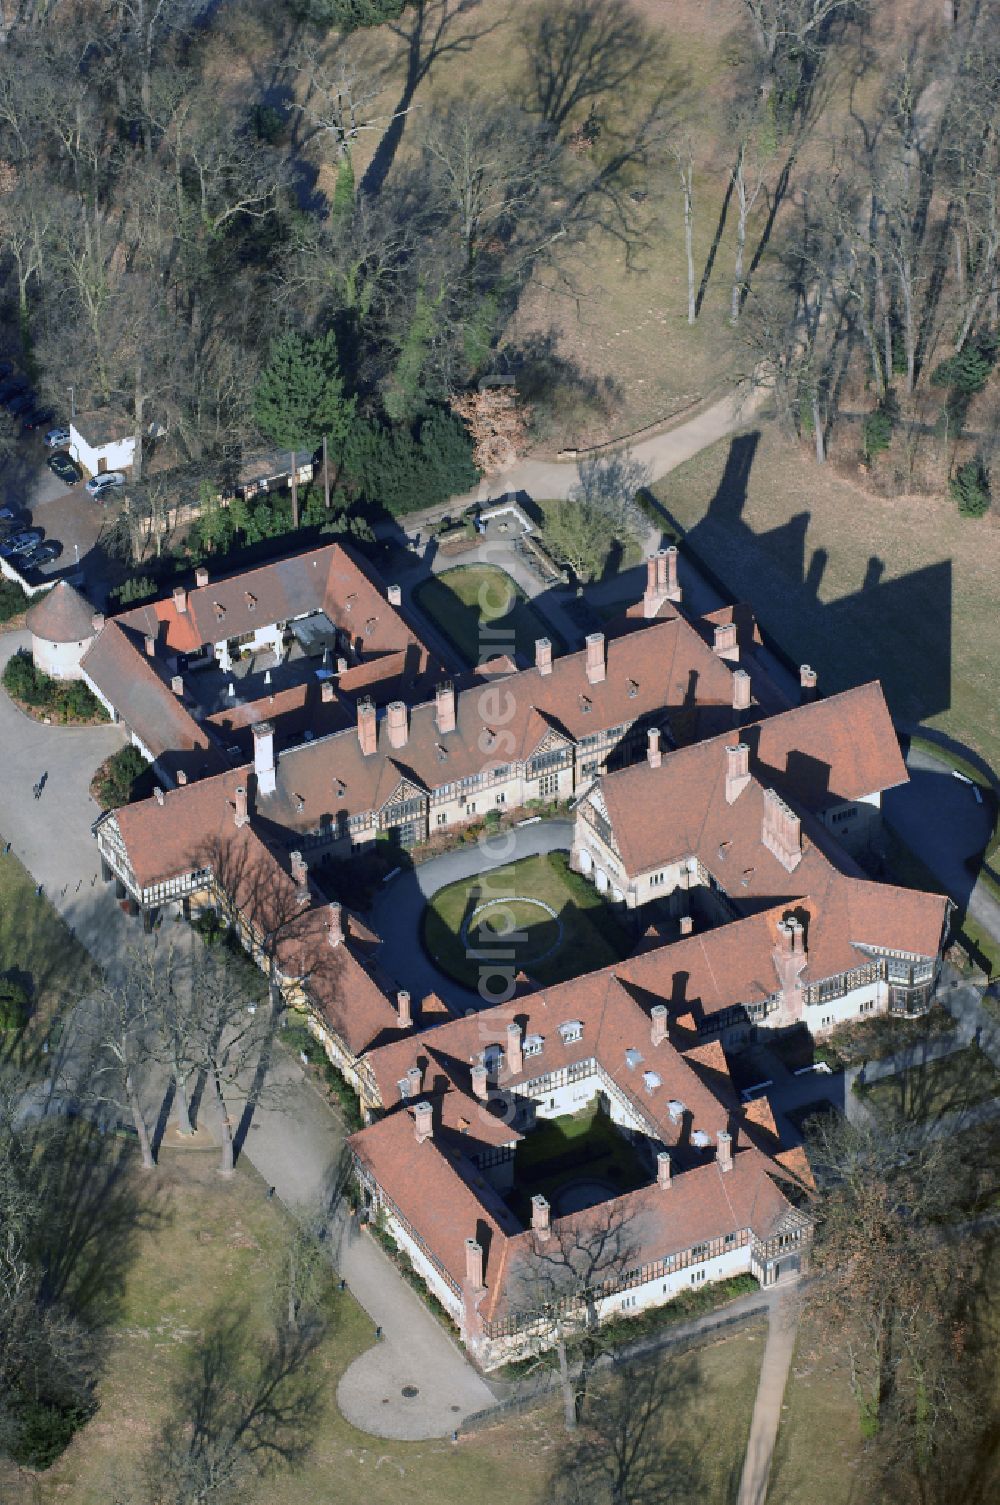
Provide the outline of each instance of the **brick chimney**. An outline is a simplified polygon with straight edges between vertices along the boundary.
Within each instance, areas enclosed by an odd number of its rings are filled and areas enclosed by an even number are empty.
[[[105,624],[105,615],[100,612],[95,612],[92,616],[92,628],[95,634],[100,632],[103,628]]]
[[[408,1086],[407,1090],[408,1098],[411,1100],[418,1098],[422,1088],[422,1078],[423,1074],[419,1065],[414,1065],[407,1069],[406,1076]]]
[[[523,1068],[523,1060],[521,1034],[521,1026],[512,1020],[507,1026],[506,1037],[506,1059],[508,1074],[512,1076],[519,1074]]]
[[[540,675],[546,676],[552,672],[552,644],[548,638],[543,637],[535,640],[535,666]]]
[[[357,707],[357,719],[359,743],[363,757],[367,757],[374,754],[377,749],[377,732],[376,711],[374,703],[369,697],[359,701]]]
[[[487,1101],[489,1093],[487,1068],[483,1065],[478,1063],[472,1067],[471,1076],[471,1083],[474,1096],[481,1101]]]
[[[751,675],[744,669],[736,669],[732,675],[733,709],[737,712],[747,711],[751,705]]]
[[[176,777],[178,786],[183,786],[187,784],[188,780],[188,776],[184,769],[178,769]]]
[[[657,1185],[662,1190],[669,1190],[671,1183],[671,1162],[669,1154],[665,1151],[660,1151],[657,1155]]]
[[[391,747],[398,750],[406,747],[408,736],[408,714],[405,702],[399,701],[389,702],[386,710],[388,731],[388,736]]]
[[[652,555],[647,558],[647,579],[643,597],[643,613],[645,618],[651,618],[657,615],[660,603],[658,589],[658,563],[656,555]]]
[[[411,1028],[413,1024],[411,996],[408,990],[398,990],[397,996],[398,1024],[400,1028],[407,1029]]]
[[[587,634],[585,641],[586,651],[586,674],[588,682],[593,685],[603,682],[606,677],[605,646],[605,639],[602,633]]]
[[[320,695],[321,699],[321,703],[328,704],[333,702],[335,695],[335,686],[332,680],[326,680],[322,682]]]
[[[401,604],[401,587],[397,584],[392,584],[387,587],[387,600],[390,605],[398,608]]]
[[[787,871],[794,871],[802,857],[800,819],[772,788],[764,793],[764,808],[762,826],[762,844],[769,849]]]
[[[182,698],[184,693],[184,682],[182,676],[178,674],[171,677],[171,690],[178,698]]]
[[[153,794],[155,799],[159,806],[163,806],[165,802],[165,793],[161,786],[153,786]]]
[[[468,1237],[465,1241],[466,1275],[466,1285],[474,1292],[481,1292],[484,1288],[484,1259],[482,1245],[476,1240]]]
[[[201,565],[195,569],[195,583],[197,588],[203,588],[207,586],[209,582],[209,572],[207,566]]]
[[[437,730],[441,735],[445,735],[456,730],[456,698],[454,684],[450,681],[444,681],[436,687],[435,697]]]
[[[415,1103],[413,1111],[415,1136],[418,1143],[422,1143],[433,1136],[433,1112],[431,1103],[424,1101]]]
[[[145,652],[147,657],[151,658],[155,657],[156,647],[156,640],[154,636],[150,635],[146,635],[144,639]]]
[[[531,1227],[537,1238],[541,1241],[545,1241],[549,1238],[551,1230],[551,1213],[550,1204],[542,1194],[535,1194],[531,1200]]]
[[[724,1173],[731,1171],[733,1164],[731,1135],[725,1131],[717,1131],[717,1161],[720,1171]]]
[[[258,795],[265,796],[274,793],[276,786],[276,766],[274,748],[274,729],[272,723],[264,721],[253,725],[254,751],[254,761]]]
[[[793,934],[791,922],[784,920],[778,922],[776,926],[777,936],[777,949],[780,956],[785,957],[791,957],[793,949]]]
[[[750,782],[749,763],[749,747],[747,743],[740,742],[726,747],[726,774],[725,797],[727,805],[733,805]]]
[[[649,767],[655,769],[660,767],[662,763],[662,756],[660,744],[661,733],[659,728],[648,729],[647,759]]]
[[[235,788],[235,824],[237,829],[244,827],[249,822],[247,789],[243,784]]]
[[[802,664],[800,668],[800,696],[802,703],[808,703],[816,699],[817,694],[818,678],[817,671],[808,664]]]
[[[652,1007],[651,1012],[651,1043],[655,1047],[667,1040],[668,1011],[665,1005],[659,1004]]]
[[[714,631],[713,651],[721,658],[732,661],[738,659],[737,631],[735,622],[715,624]]]
[[[803,925],[795,918],[791,918],[787,921],[792,933],[792,956],[805,957],[805,934]]]
[[[290,854],[291,877],[296,887],[296,902],[301,907],[307,906],[310,901],[310,894],[308,876],[308,867],[300,851],[294,849]]]
[[[678,579],[678,569],[679,551],[676,545],[672,545],[659,552],[661,588],[666,595],[667,599],[673,602],[680,602],[682,594]]]
[[[336,948],[343,942],[344,936],[343,929],[342,908],[339,903],[334,902],[329,905],[327,931],[327,941],[331,948]]]
[[[681,937],[687,937],[692,935],[694,926],[693,918],[690,914],[686,914],[679,917],[679,932]]]
[[[180,614],[185,614],[187,611],[187,593],[183,586],[178,585],[173,588],[172,596],[175,609]]]

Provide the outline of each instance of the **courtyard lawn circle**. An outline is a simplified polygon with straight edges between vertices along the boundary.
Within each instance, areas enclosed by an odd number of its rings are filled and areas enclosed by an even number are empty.
[[[550,852],[483,872],[444,886],[429,897],[422,919],[422,945],[433,964],[449,977],[473,991],[487,976],[490,993],[497,995],[497,979],[502,973],[512,980],[522,971],[545,987],[614,963],[629,953],[634,940],[592,885],[570,870],[565,852]]]
[[[565,1184],[553,1194],[554,1208],[555,1215],[560,1217],[579,1212],[608,1201],[619,1195],[620,1188],[609,1182],[593,1178],[582,1178]]]

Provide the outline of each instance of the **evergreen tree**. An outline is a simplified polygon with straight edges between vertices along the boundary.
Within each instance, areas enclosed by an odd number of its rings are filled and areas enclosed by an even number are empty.
[[[354,398],[344,398],[334,335],[329,333],[313,338],[290,332],[272,343],[269,362],[257,384],[254,408],[256,420],[262,433],[281,448],[311,453],[326,434],[334,454],[339,454],[351,426],[355,405]]]

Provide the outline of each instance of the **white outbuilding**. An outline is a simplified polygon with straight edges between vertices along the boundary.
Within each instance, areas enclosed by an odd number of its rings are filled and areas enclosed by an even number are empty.
[[[130,469],[135,456],[135,425],[123,414],[113,409],[108,408],[75,415],[70,422],[70,453],[89,475]]]
[[[67,581],[60,581],[46,594],[36,599],[27,612],[26,623],[31,635],[32,656],[36,666],[57,680],[82,679],[81,658],[94,641],[104,620]]]

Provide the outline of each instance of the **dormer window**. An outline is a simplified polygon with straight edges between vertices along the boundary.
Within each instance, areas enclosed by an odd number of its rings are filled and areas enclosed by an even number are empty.
[[[295,807],[297,812],[300,813],[304,810],[304,798],[300,795],[296,794],[294,797],[295,801]]]
[[[580,710],[585,714],[591,713],[593,708],[591,699],[588,696],[580,694]]]
[[[439,762],[443,762],[447,761],[449,755],[447,749],[441,744],[435,744],[436,757]]]
[[[254,612],[257,604],[257,599],[255,595],[248,590],[245,594],[246,605],[248,612]]]
[[[226,616],[226,607],[220,602],[217,601],[213,603],[214,611],[217,620],[221,621]]]
[[[377,618],[373,617],[367,620],[365,624],[364,631],[366,637],[372,637],[375,631],[377,623]]]
[[[529,1034],[525,1036],[523,1043],[523,1054],[526,1056],[533,1056],[542,1054],[544,1039],[540,1034]]]
[[[629,678],[627,691],[629,699],[637,697],[639,687],[637,682]]]
[[[348,614],[352,611],[353,605],[357,598],[356,592],[347,596],[345,603],[345,610]]]
[[[578,1020],[569,1020],[559,1025],[558,1030],[564,1044],[570,1044],[582,1040],[583,1028],[582,1022]]]

